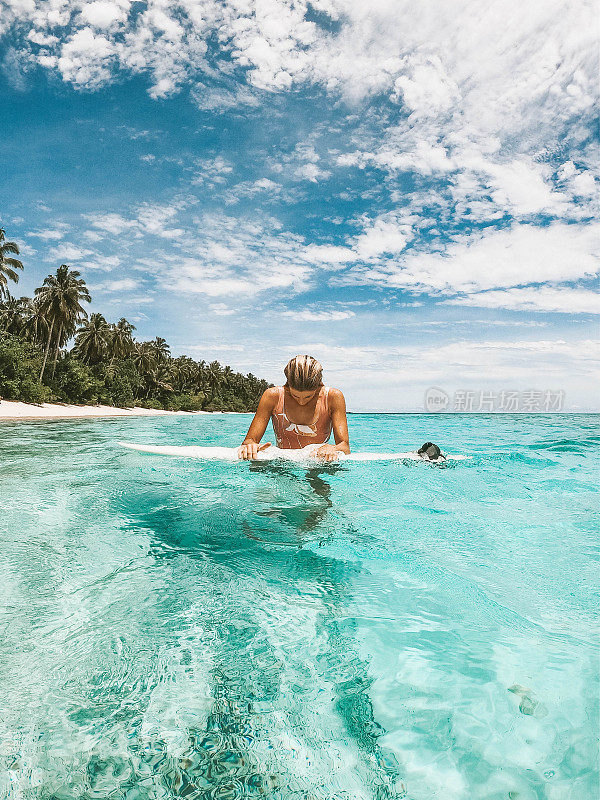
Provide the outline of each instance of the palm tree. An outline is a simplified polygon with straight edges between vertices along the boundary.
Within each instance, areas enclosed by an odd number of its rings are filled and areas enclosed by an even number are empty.
[[[134,342],[133,361],[138,370],[143,376],[156,367],[156,361],[154,351],[151,342]]]
[[[124,358],[132,353],[134,347],[134,343],[132,335],[135,327],[124,318],[121,318],[117,323],[110,326],[111,332],[109,346],[110,344],[111,358],[110,364],[111,366],[115,358]]]
[[[48,340],[49,335],[50,325],[47,313],[39,305],[35,299],[29,301],[26,311],[25,330],[27,337],[36,344],[45,346]]]
[[[77,323],[87,315],[80,301],[92,302],[84,280],[80,278],[80,273],[64,264],[57,269],[56,274],[45,278],[42,287],[35,290],[36,302],[40,311],[47,319],[49,326],[44,357],[40,374],[40,382],[44,373],[51,341],[54,341],[55,349],[52,377],[56,366],[59,350],[74,333]]]
[[[178,393],[186,393],[196,391],[198,386],[199,366],[194,360],[186,356],[182,356],[173,360],[171,365],[172,369],[174,387]]]
[[[8,295],[8,280],[18,283],[19,277],[16,271],[18,269],[23,269],[23,265],[21,261],[10,256],[9,254],[19,255],[19,250],[18,245],[14,242],[6,241],[5,230],[0,228],[0,299]]]
[[[85,364],[98,363],[102,358],[108,348],[111,335],[110,327],[102,314],[98,313],[93,313],[90,318],[78,329],[75,342],[75,353]]]
[[[26,330],[29,310],[31,303],[30,299],[26,297],[16,298],[12,296],[7,292],[4,301],[0,302],[0,329],[10,334],[17,335],[23,334]]]
[[[231,385],[234,373],[230,366],[224,366],[222,373],[223,384],[227,387]]]
[[[165,339],[157,337],[149,343],[152,348],[156,362],[161,363],[167,361],[170,357],[170,349]]]
[[[149,397],[151,393],[163,394],[166,392],[173,392],[173,387],[171,383],[172,374],[168,366],[164,364],[158,364],[154,369],[147,373],[146,377],[147,391],[146,396]]]
[[[223,379],[220,362],[214,361],[208,365],[206,372],[206,379],[211,392],[209,402],[212,403],[216,392],[221,386]]]

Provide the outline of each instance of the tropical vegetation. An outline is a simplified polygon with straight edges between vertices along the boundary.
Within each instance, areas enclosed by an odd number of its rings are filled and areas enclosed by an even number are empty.
[[[124,318],[111,323],[99,312],[88,314],[87,307],[92,298],[80,272],[63,263],[35,290],[33,298],[11,296],[8,283],[17,283],[24,264],[15,257],[19,255],[19,245],[6,239],[5,231],[0,228],[0,398],[29,402],[59,402],[85,404],[105,404],[123,407],[140,406],[173,410],[212,410],[249,411],[255,408],[262,393],[270,384],[250,374],[238,373],[216,361],[197,361],[187,356],[173,357],[165,339],[157,337],[150,341],[139,341],[134,338],[135,327]]]

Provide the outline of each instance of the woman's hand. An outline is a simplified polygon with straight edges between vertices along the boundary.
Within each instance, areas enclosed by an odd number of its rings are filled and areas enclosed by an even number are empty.
[[[328,444],[324,444],[314,451],[313,455],[327,462],[331,462],[339,460],[339,452],[334,445]]]
[[[245,460],[253,460],[257,458],[257,453],[271,446],[271,441],[261,445],[253,441],[249,441],[243,443],[238,450],[238,458]]]

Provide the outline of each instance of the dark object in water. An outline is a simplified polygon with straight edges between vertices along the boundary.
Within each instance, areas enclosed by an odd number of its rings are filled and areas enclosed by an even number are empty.
[[[446,460],[439,447],[435,444],[431,442],[425,442],[417,452],[417,454],[426,460],[433,461]]]

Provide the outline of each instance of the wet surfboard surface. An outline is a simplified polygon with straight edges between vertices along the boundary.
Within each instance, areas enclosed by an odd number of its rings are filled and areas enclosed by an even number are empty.
[[[241,461],[238,448],[234,448],[214,446],[171,446],[147,445],[124,442],[118,442],[122,447],[150,454],[205,460],[237,462]],[[314,454],[320,445],[311,445],[297,450],[283,449],[272,446],[258,452],[255,461],[271,461],[282,460],[300,463],[319,461],[320,459]],[[427,461],[415,452],[362,452],[364,453],[339,454],[339,462],[400,461],[408,460]],[[445,455],[446,460],[462,460],[466,456],[454,455]]]

